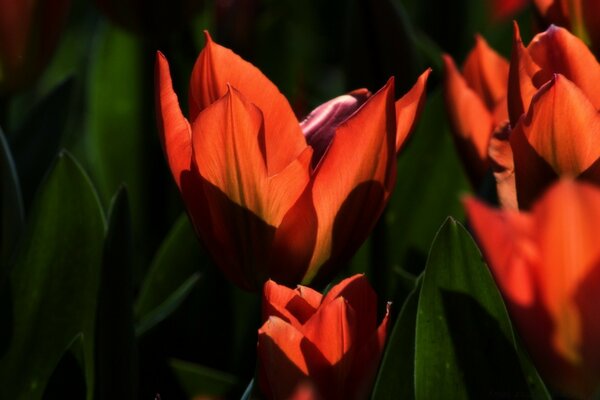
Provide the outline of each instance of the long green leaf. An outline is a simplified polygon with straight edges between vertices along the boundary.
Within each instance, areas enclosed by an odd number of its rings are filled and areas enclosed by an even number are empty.
[[[103,261],[96,319],[96,392],[94,398],[99,400],[116,398],[131,399],[135,398],[136,386],[135,340],[133,310],[133,290],[132,237],[130,216],[127,192],[122,187],[112,199],[108,220],[108,228],[104,245]]]
[[[502,299],[487,267],[483,262],[481,254],[467,231],[453,219],[449,218],[438,232],[431,249],[422,281],[416,324],[415,355],[415,399],[458,399],[531,397],[538,399],[549,398],[542,382],[524,357],[519,354],[509,318]]]
[[[196,364],[176,359],[172,359],[169,364],[178,381],[189,398],[197,396],[201,396],[225,398],[230,395],[236,389],[239,383],[235,377],[227,373]]]
[[[24,212],[20,187],[18,176],[12,156],[2,129],[0,128],[0,222],[0,281],[2,281],[4,274],[8,271],[5,267],[9,262],[13,253],[24,226]]]
[[[94,321],[105,225],[103,214],[96,194],[88,178],[73,158],[61,152],[35,200],[14,267],[9,277],[7,291],[3,293],[9,297],[9,307],[3,307],[4,312],[2,329],[9,332],[6,342],[1,344],[0,348],[5,349],[0,358],[0,399],[40,399],[47,382],[63,353],[78,333],[84,333],[85,371],[89,399],[93,393],[94,377]]]

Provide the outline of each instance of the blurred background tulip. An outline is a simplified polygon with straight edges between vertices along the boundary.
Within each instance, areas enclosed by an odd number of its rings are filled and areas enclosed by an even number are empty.
[[[504,147],[505,152],[502,157],[513,157],[516,191],[516,198],[519,208],[528,209],[534,201],[558,176],[576,177],[598,183],[600,179],[599,161],[600,155],[600,137],[597,133],[600,126],[598,111],[600,104],[600,66],[591,52],[583,42],[563,28],[553,26],[543,33],[537,35],[526,48],[523,44],[516,24],[513,57],[511,62],[508,95],[508,105],[512,129],[509,138],[510,146]]]
[[[465,202],[469,219],[493,274],[507,303],[512,318],[542,376],[562,394],[576,398],[589,399],[600,387],[600,327],[597,316],[597,305],[600,301],[600,249],[597,244],[600,222],[600,190],[595,186],[570,180],[560,180],[534,203],[530,212],[519,212],[512,210],[495,210],[472,198]]]
[[[268,399],[284,399],[293,394],[301,398],[304,386],[312,387],[318,396],[325,399],[363,399],[368,397],[386,341],[389,315],[387,311],[382,323],[377,322],[377,296],[364,275],[356,275],[337,283],[325,296],[303,285],[293,290],[269,280],[264,286],[263,301],[263,326],[259,329],[258,346],[260,388]]]
[[[71,0],[35,0],[31,1],[11,0],[0,0],[0,91],[13,91],[21,87],[32,84],[48,63],[59,41],[70,8]]]

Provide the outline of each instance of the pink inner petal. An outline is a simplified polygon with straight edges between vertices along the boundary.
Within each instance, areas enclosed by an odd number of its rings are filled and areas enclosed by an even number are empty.
[[[336,128],[349,118],[367,99],[371,95],[367,89],[362,89],[335,98],[315,108],[300,124],[302,130],[308,143],[314,150],[312,161],[313,169],[318,164],[329,145],[335,133]]]

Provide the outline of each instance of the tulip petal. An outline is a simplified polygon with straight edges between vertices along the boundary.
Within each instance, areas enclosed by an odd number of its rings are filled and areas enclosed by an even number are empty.
[[[511,125],[514,126],[522,115],[527,112],[531,99],[537,91],[537,89],[550,79],[551,75],[541,69],[532,59],[529,53],[523,44],[518,25],[514,21],[513,28],[513,46],[509,71],[508,92],[508,111]]]
[[[544,255],[544,265],[540,267],[538,279],[543,285],[542,295],[544,303],[555,321],[554,342],[557,351],[564,357],[574,363],[579,363],[582,356],[580,352],[581,342],[581,322],[577,308],[573,298],[575,292],[597,265],[600,260],[600,251],[597,234],[600,217],[600,190],[586,184],[579,184],[569,180],[562,180],[548,191],[533,209],[537,228],[536,234],[540,252]]]
[[[366,278],[363,274],[357,274],[343,280],[335,286],[327,293],[322,302],[322,307],[338,298],[343,298],[351,305],[355,312],[357,320],[362,321],[357,328],[357,333],[356,342],[360,344],[366,343],[368,337],[376,330],[377,320],[377,296]]]
[[[190,125],[183,115],[180,108],[177,96],[173,90],[168,62],[162,53],[157,52],[155,74],[155,84],[157,88],[156,105],[158,126],[161,140],[166,157],[175,181],[181,190],[181,176],[184,171],[189,171],[191,167],[192,153],[191,130]]]
[[[314,174],[312,197],[318,223],[318,228],[315,249],[303,282],[311,282],[320,266],[331,257],[344,257],[350,248],[360,245],[371,229],[381,212],[395,180],[395,114],[393,98],[393,80],[389,80],[385,87],[369,98],[365,104],[350,118],[339,126],[330,146]]]
[[[209,35],[206,31],[206,44],[199,56],[193,69],[190,86],[190,120],[193,121],[200,112],[226,94],[228,84],[237,89],[244,95],[247,100],[257,106],[263,113],[266,156],[268,174],[273,175],[279,172],[296,159],[306,147],[306,142],[295,116],[287,100],[279,91],[276,86],[255,67],[241,58],[230,50],[213,42]]]
[[[583,93],[571,82],[561,75],[557,74],[553,80],[543,87],[532,101],[531,107],[526,118],[521,123],[524,136],[535,150],[553,169],[559,175],[577,176],[590,167],[600,156],[600,116],[594,107]]]
[[[533,237],[533,227],[531,217],[526,214],[520,214],[511,210],[507,211],[494,210],[474,198],[467,198],[464,203],[470,222],[480,244],[480,248],[484,251],[489,266],[504,295],[519,306],[528,307],[533,303],[536,290],[532,267],[539,258],[536,246]]]
[[[463,76],[469,87],[477,93],[479,98],[483,100],[488,110],[494,110],[497,104],[505,99],[507,90],[506,88],[508,79],[509,66],[509,62],[492,49],[481,35],[476,35],[476,43],[474,48],[469,54],[464,62],[463,71]]]
[[[294,391],[295,387],[305,381],[309,380],[316,383],[319,388],[325,387],[328,382],[328,363],[320,352],[311,342],[307,340],[301,332],[286,322],[276,317],[270,317],[258,331],[258,345],[257,350],[261,366],[262,375],[266,381],[261,385],[265,394],[270,394],[269,398],[280,399],[288,398]]]
[[[193,123],[193,137],[194,157],[201,175],[210,183],[221,190],[233,202],[251,211],[271,226],[277,227],[288,210],[295,203],[308,182],[310,153],[293,161],[280,173],[271,177],[267,176],[265,161],[260,145],[263,133],[262,126],[262,114],[258,108],[241,97],[238,91],[232,88],[226,95],[202,111]]]
[[[429,68],[421,74],[411,89],[403,96],[395,102],[396,118],[397,129],[396,134],[396,154],[400,152],[409,135],[414,129],[418,118],[424,106],[426,98],[426,86],[428,78],[432,70]]]
[[[450,56],[444,54],[443,58],[445,66],[444,71],[444,94],[453,134],[457,147],[466,165],[472,181],[477,185],[483,177],[488,166],[488,147],[491,135],[494,129],[494,120],[490,110],[486,106],[482,100],[475,91],[471,89],[456,67],[454,62]]]
[[[271,316],[276,316],[284,320],[299,329],[315,312],[319,305],[315,306],[311,305],[308,301],[303,298],[300,289],[307,289],[303,291],[304,295],[312,291],[321,297],[320,293],[305,287],[299,287],[296,289],[291,289],[283,285],[279,285],[270,279],[265,284],[263,292],[262,314],[265,321]],[[312,293],[308,296],[314,296]]]
[[[307,339],[319,349],[329,364],[333,366],[334,375],[332,384],[339,387],[346,381],[349,369],[352,365],[356,342],[356,334],[358,322],[354,311],[344,298],[339,297],[326,305],[322,305],[313,316],[304,326],[302,331]]]
[[[600,66],[594,56],[585,43],[565,29],[557,26],[552,25],[544,32],[535,36],[527,49],[533,61],[549,74],[556,73],[563,75],[583,91],[596,109],[600,109]],[[542,85],[538,84],[538,88]]]

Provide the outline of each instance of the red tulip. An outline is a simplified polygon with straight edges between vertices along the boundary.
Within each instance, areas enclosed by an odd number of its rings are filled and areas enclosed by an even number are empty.
[[[479,186],[490,165],[488,151],[492,134],[508,122],[506,99],[509,65],[508,61],[491,49],[483,38],[477,34],[475,47],[469,54],[464,64],[462,76],[456,67],[452,58],[448,55],[443,56],[445,66],[444,71],[444,94],[456,144],[472,182],[475,187]]]
[[[509,145],[504,147],[503,157],[512,159],[514,164],[515,185],[511,190],[516,193],[513,207],[529,208],[534,200],[559,176],[567,176],[600,183],[600,172],[597,161],[600,157],[600,117],[598,113],[600,106],[600,66],[584,43],[564,29],[552,26],[545,32],[536,36],[526,48],[521,41],[518,29],[515,24],[515,40],[510,69],[508,104],[512,128],[512,132],[508,135]]]
[[[466,200],[467,213],[492,272],[505,299],[513,320],[533,359],[543,377],[558,390],[570,396],[589,398],[600,388],[600,321],[597,309],[600,302],[600,247],[597,240],[600,235],[600,190],[595,186],[568,180],[562,180],[547,191],[533,206],[531,212],[519,212],[512,210],[495,210],[474,199]]]
[[[181,113],[177,97],[173,91],[167,60],[158,53],[156,73],[158,123],[166,157],[196,231],[226,275],[242,288],[258,289],[268,277],[287,284],[310,281],[330,276],[338,266],[348,259],[369,234],[387,202],[395,181],[396,157],[415,121],[424,100],[424,89],[429,70],[424,73],[410,92],[394,103],[394,79],[372,96],[365,88],[334,99],[319,107],[300,123],[283,95],[259,70],[229,50],[218,45],[206,34],[207,42],[197,61],[192,74],[190,90],[190,123]]]
[[[35,0],[31,1],[17,0],[0,0],[0,91],[12,91],[31,83],[42,71],[50,59],[57,44],[70,7],[70,0]]]
[[[325,296],[307,287],[299,286],[293,290],[270,281],[264,285],[263,316],[266,321],[259,330],[258,347],[260,388],[266,396],[273,399],[285,399],[295,392],[300,398],[300,393],[317,393],[324,399],[362,399],[368,397],[376,374],[387,336],[388,312],[377,327],[377,298],[364,275],[356,275],[344,280],[330,290]],[[302,389],[297,390],[299,384]]]
[[[600,3],[596,0],[534,0],[534,3],[543,20],[548,24],[553,24],[565,27],[573,32],[583,40],[591,44],[596,51],[600,50],[600,26],[598,23],[600,16]]]

